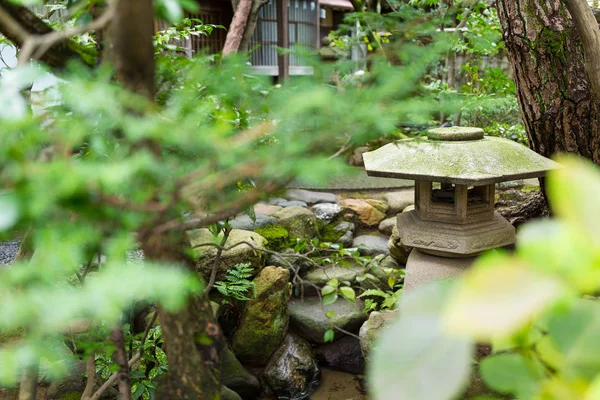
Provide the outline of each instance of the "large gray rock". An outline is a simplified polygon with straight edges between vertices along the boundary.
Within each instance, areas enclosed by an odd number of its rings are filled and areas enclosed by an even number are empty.
[[[381,221],[378,227],[378,230],[382,233],[388,236],[392,234],[393,227],[397,224],[397,218],[398,217],[394,216]]]
[[[221,354],[221,383],[238,394],[245,399],[256,399],[260,393],[260,385],[258,379],[244,368],[231,350],[227,347]]]
[[[361,349],[359,340],[355,337],[347,336],[335,341],[319,346],[316,350],[317,358],[319,362],[337,370],[354,374],[364,374],[365,362]]]
[[[263,373],[262,377],[267,387],[266,389],[280,399],[298,400],[305,399],[317,388],[320,380],[320,370],[310,344],[301,338],[292,334],[288,334],[280,347],[272,356]]]
[[[243,362],[258,365],[265,365],[271,355],[278,347],[286,334],[289,320],[287,306],[290,295],[290,287],[289,283],[290,273],[287,269],[279,267],[265,267],[255,279],[256,289],[256,297],[246,302],[241,316],[239,325],[231,341],[234,352]]]
[[[385,193],[382,198],[389,204],[388,215],[393,216],[401,212],[408,206],[414,204],[414,189],[395,192]]]
[[[310,208],[314,213],[317,219],[322,221],[328,223],[336,217],[341,211],[341,207],[335,203],[322,203],[314,205]]]
[[[269,204],[281,207],[288,207],[297,206],[306,208],[308,206],[306,202],[295,200],[288,200],[281,198],[271,198],[273,199],[269,199]]]
[[[278,220],[277,218],[268,215],[260,214],[256,214],[255,217],[256,217],[254,222],[248,215],[242,215],[237,217],[229,222],[230,226],[234,229],[246,230],[248,231],[257,229],[266,226],[277,224]]]
[[[387,324],[396,319],[399,311],[395,310],[393,311],[387,311],[377,312],[375,311],[370,314],[368,319],[362,325],[359,332],[360,344],[363,356],[368,360],[368,355],[373,346],[374,341]]]
[[[339,299],[334,304],[323,306],[321,302],[318,298],[306,298],[303,300],[298,299],[290,301],[289,307],[290,319],[290,323],[295,332],[304,338],[314,343],[324,344],[324,333],[334,325],[349,332],[356,332],[367,317],[364,311],[362,302],[358,301],[352,303],[343,299]],[[345,336],[340,332],[335,331],[335,339]],[[334,315],[328,319],[326,314],[334,310]]]
[[[85,376],[86,370],[85,362],[80,360],[76,360],[73,365],[73,367],[67,376],[62,379],[53,381],[50,384],[46,393],[46,398],[50,400],[58,400],[70,393],[81,393],[85,390],[86,380]]]
[[[291,238],[305,238],[309,239],[318,235],[318,231],[317,220],[314,214],[306,208],[294,206],[285,208],[272,215],[279,219],[279,224],[287,229]]]
[[[287,191],[285,197],[291,200],[302,201],[308,204],[325,203],[336,203],[337,199],[335,194],[323,192],[318,192],[299,189],[293,189]]]
[[[247,242],[252,244],[257,250],[246,244],[241,244],[230,249],[222,252],[221,258],[217,271],[216,280],[223,280],[227,271],[236,264],[241,263],[250,263],[256,274],[263,268],[266,255],[259,249],[265,249],[266,239],[255,232],[235,229],[232,229],[224,247],[229,247],[242,242]],[[207,280],[210,276],[214,263],[217,252],[216,248],[212,246],[204,246],[193,249],[197,260],[196,268],[200,275]],[[203,244],[215,243],[215,240],[211,232],[207,228],[200,229],[188,232],[190,243],[192,247]],[[220,241],[220,236],[216,241]]]
[[[380,254],[386,255],[389,254],[388,245],[388,237],[377,234],[371,235],[362,235],[355,238],[352,243],[352,247],[357,247],[361,255],[370,256],[374,256]]]
[[[355,281],[357,275],[363,275],[365,272],[365,268],[355,264],[356,265],[344,266],[340,266],[334,265],[323,268],[319,268],[312,271],[307,274],[304,279],[316,285],[321,286],[325,285],[330,280],[336,278],[339,282],[348,281],[352,282]]]

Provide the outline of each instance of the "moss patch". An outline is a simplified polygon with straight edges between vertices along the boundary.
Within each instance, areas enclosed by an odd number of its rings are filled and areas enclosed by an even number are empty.
[[[9,343],[18,339],[22,337],[24,332],[21,328],[16,330],[8,331],[0,331],[0,346]]]
[[[272,226],[260,227],[254,231],[264,237],[267,241],[265,248],[275,251],[280,251],[287,247],[289,240],[289,233],[287,229],[282,226],[278,225],[270,225]]]
[[[330,222],[332,223],[326,225],[324,224],[319,226],[320,237],[321,241],[334,243],[338,240],[343,236],[344,232],[339,232],[334,229],[335,225],[334,221]]]
[[[71,392],[60,398],[62,399],[59,400],[80,400],[82,395],[82,393],[75,392]]]

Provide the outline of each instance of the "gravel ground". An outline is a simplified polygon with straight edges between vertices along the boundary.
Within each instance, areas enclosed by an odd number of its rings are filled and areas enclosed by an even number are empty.
[[[10,264],[13,260],[19,249],[20,241],[16,240],[14,241],[10,241],[0,242],[0,265],[6,264]]]
[[[8,241],[0,242],[0,265],[6,265],[11,264],[19,249],[20,243],[19,239],[14,241]],[[132,251],[127,253],[127,261],[131,263],[138,263],[143,262],[144,258],[144,253],[140,250]]]

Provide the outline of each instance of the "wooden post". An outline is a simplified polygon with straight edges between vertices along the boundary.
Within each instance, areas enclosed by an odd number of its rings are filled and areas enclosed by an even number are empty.
[[[277,31],[278,29],[277,41],[278,47],[285,49],[289,49],[289,9],[288,11],[289,0],[277,0]],[[282,83],[289,79],[289,69],[290,59],[289,54],[278,54],[278,82]]]

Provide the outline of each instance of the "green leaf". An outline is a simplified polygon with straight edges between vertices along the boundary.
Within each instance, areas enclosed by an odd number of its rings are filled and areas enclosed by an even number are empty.
[[[323,297],[323,301],[322,301],[324,306],[329,305],[335,303],[338,297],[337,293],[332,293]]]
[[[579,158],[564,156],[558,160],[565,167],[551,171],[548,175],[548,191],[551,201],[551,205],[556,214],[578,229],[584,231],[595,246],[600,247],[600,214],[598,210],[597,200],[600,196],[600,172],[597,165]]]
[[[379,289],[368,289],[359,295],[358,298],[360,298],[370,296],[374,296],[381,297],[385,298],[389,296],[388,294]]]
[[[444,325],[449,331],[468,335],[473,338],[488,341],[496,337],[508,336],[522,327],[540,312],[564,294],[565,287],[558,278],[538,272],[523,264],[520,260],[505,256],[492,255],[479,260],[476,264],[457,284],[456,289],[448,300],[447,311],[444,317]]]
[[[387,278],[389,279],[388,280],[387,283],[391,290],[392,289],[393,289],[396,283],[396,281],[395,277],[391,276]]]
[[[343,297],[347,300],[354,302],[356,298],[355,291],[350,287],[344,286],[340,288],[340,292],[342,296]]]
[[[323,338],[325,343],[332,342],[333,342],[335,334],[333,329],[327,329],[324,334],[324,338]]]
[[[594,301],[586,300],[579,300],[565,311],[555,311],[548,322],[548,334],[552,341],[552,346],[561,356],[560,362],[557,366],[566,376],[578,376],[590,380],[594,378],[600,369],[600,304]]]
[[[416,288],[404,297],[400,307],[402,311],[397,319],[383,330],[371,353],[367,381],[370,385],[370,392],[375,400],[396,400],[400,397],[412,400],[450,400],[456,398],[468,381],[471,371],[471,358],[473,346],[469,340],[445,334],[442,330],[440,320],[442,309],[448,293],[448,285],[440,282]]]
[[[501,393],[512,394],[519,398],[533,398],[540,388],[541,380],[544,379],[543,366],[533,359],[525,359],[521,354],[501,354],[488,357],[481,361],[480,368],[481,374],[484,380],[489,387]]]
[[[333,318],[335,316],[335,312],[336,311],[332,310],[328,312],[327,311],[326,316],[328,318]]]
[[[327,285],[332,286],[330,287],[337,288],[339,286],[339,282],[335,277],[327,282]]]
[[[333,287],[328,285],[325,285],[321,290],[321,295],[324,296],[328,295],[336,291],[336,288]]]

